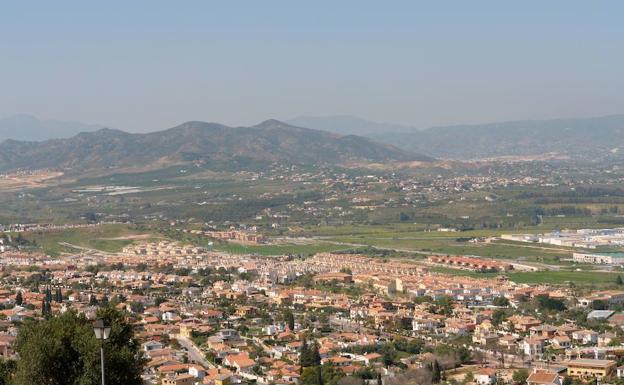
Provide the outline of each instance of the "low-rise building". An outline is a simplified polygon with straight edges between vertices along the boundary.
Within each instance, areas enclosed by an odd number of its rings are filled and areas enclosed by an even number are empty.
[[[603,378],[612,374],[616,367],[616,361],[611,360],[589,359],[576,359],[565,362],[568,375],[578,377],[588,377]]]

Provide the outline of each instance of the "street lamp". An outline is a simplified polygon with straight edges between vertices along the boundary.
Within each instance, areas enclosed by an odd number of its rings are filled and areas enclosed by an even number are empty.
[[[111,328],[105,323],[103,319],[97,319],[93,326],[96,339],[101,341],[101,374],[102,379],[101,384],[105,385],[105,380],[104,357],[104,341],[109,338]]]

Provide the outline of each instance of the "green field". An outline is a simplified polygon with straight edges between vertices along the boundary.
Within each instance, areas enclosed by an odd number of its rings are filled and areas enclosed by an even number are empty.
[[[584,286],[593,285],[603,287],[615,286],[615,281],[618,275],[617,273],[577,271],[539,271],[537,272],[518,272],[508,274],[509,278],[516,283],[539,284],[567,284],[572,283],[578,286]]]
[[[570,285],[571,282],[576,286],[593,286],[597,288],[602,288],[617,287],[616,280],[618,273],[597,272],[583,271],[538,271],[536,272],[513,272],[504,274],[512,281],[519,284],[537,284]],[[494,278],[501,275],[500,273],[479,273],[473,271],[440,267],[429,267],[429,271],[441,273],[449,275],[466,276],[476,278]]]
[[[399,233],[394,236],[381,236],[377,234],[333,237],[321,238],[328,241],[347,244],[366,245],[381,248],[397,249],[403,251],[415,251],[457,255],[471,255],[502,259],[513,259],[517,261],[541,262],[552,264],[560,264],[561,259],[571,258],[573,250],[564,248],[553,248],[508,242],[496,241],[489,243],[470,243],[460,238],[467,238],[494,235],[490,232],[476,231],[457,233],[422,232]]]
[[[36,246],[42,249],[42,251],[51,256],[57,256],[63,253],[74,253],[79,249],[61,244],[65,243],[81,247],[108,252],[116,252],[121,250],[125,246],[133,242],[133,239],[113,239],[116,238],[131,237],[140,233],[126,225],[103,225],[95,227],[69,229],[65,230],[30,232],[23,234],[26,239],[36,242]]]

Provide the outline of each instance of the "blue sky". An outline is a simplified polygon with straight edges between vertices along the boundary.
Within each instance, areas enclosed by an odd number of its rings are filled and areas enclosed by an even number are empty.
[[[374,120],[425,126],[510,120],[602,115],[624,113],[624,22],[624,1],[548,1],[309,1],[114,1],[98,2],[60,1],[10,2],[0,5],[0,116],[26,112],[44,118],[75,120],[102,124],[131,131],[145,131],[166,128],[188,120],[205,120],[237,125],[252,124],[268,118],[286,119],[301,115],[355,115]]]

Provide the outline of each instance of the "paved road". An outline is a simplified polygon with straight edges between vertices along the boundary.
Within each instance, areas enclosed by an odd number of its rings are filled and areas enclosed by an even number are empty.
[[[189,357],[189,361],[193,361],[198,363],[202,365],[207,368],[213,368],[217,367],[205,359],[204,355],[198,347],[189,339],[180,335],[173,335],[172,337],[178,341],[180,345],[187,349]]]

